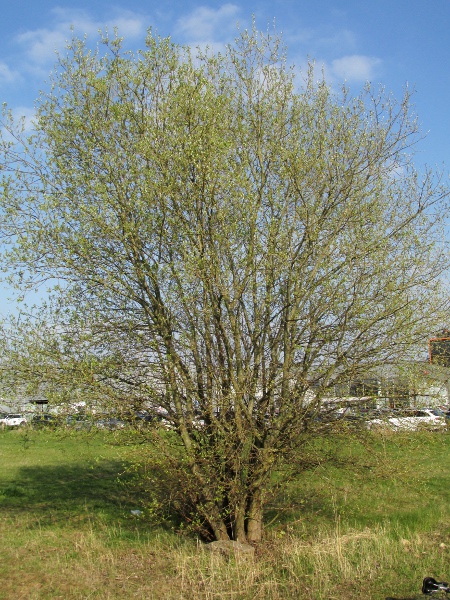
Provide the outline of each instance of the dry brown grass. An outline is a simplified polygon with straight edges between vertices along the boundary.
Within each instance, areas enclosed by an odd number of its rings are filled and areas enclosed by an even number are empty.
[[[115,462],[91,461],[100,453],[107,455],[107,449],[89,442],[80,465],[82,448],[78,439],[71,450],[67,440],[36,439],[30,452],[24,449],[9,435],[0,448],[8,466],[0,477],[0,600],[129,600],[308,600],[413,598],[419,594],[422,577],[430,575],[443,580],[450,576],[450,527],[448,443],[438,437],[433,448],[428,440],[400,445],[398,441],[389,452],[399,460],[408,449],[407,459],[417,477],[423,471],[428,479],[424,488],[415,480],[405,485],[401,478],[395,481],[385,477],[363,487],[363,480],[347,480],[336,471],[326,478],[308,479],[307,492],[311,495],[315,485],[314,503],[304,504],[300,515],[273,524],[250,562],[237,562],[206,552],[202,544],[132,518],[128,507],[115,492],[114,479],[109,475]],[[330,482],[334,482],[336,498],[325,502],[324,487],[330,497]],[[299,487],[295,492],[299,498],[305,498],[305,491]],[[344,511],[354,519],[352,526]]]
[[[414,535],[410,539],[398,538],[394,532],[384,527],[341,533],[337,526],[332,532],[320,532],[315,539],[303,540],[293,537],[264,544],[258,549],[253,563],[240,565],[200,552],[188,554],[181,553],[177,561],[177,576],[180,583],[180,597],[206,599],[230,598],[243,599],[260,598],[265,600],[298,599],[318,599],[367,598],[380,599],[398,592],[414,593],[420,588],[421,578],[430,572],[424,564],[432,565],[435,573],[443,574],[448,567],[450,555],[449,546],[440,541],[439,537]]]
[[[34,529],[23,532],[23,521],[17,525],[20,529],[21,542],[12,547],[2,547],[1,562],[10,566],[7,576],[3,580],[0,590],[0,599],[44,600],[60,598],[65,600],[95,598],[114,600],[129,598],[165,598],[167,593],[172,560],[170,552],[163,542],[154,544],[153,549],[150,544],[111,543],[111,532],[83,528],[77,531],[72,528]],[[0,522],[0,534],[4,526],[14,526],[12,522],[6,523],[3,518]],[[10,532],[2,538],[10,537]]]
[[[63,529],[41,530],[35,528],[14,547],[2,548],[1,561],[10,565],[8,577],[4,578],[0,589],[0,598],[7,600],[80,600],[84,599],[121,600],[129,599],[150,600],[187,600],[258,599],[262,600],[368,598],[380,600],[392,595],[419,592],[421,578],[429,573],[432,565],[434,575],[444,574],[450,562],[449,546],[437,536],[421,536],[417,534],[407,538],[398,538],[393,531],[383,527],[342,533],[338,526],[332,531],[319,532],[315,539],[303,540],[294,536],[276,540],[268,540],[256,549],[255,559],[245,562],[237,562],[205,551],[202,545],[187,541],[174,548],[162,537],[136,545],[124,542],[111,544],[111,532],[103,531]],[[1,519],[0,529],[13,524]]]

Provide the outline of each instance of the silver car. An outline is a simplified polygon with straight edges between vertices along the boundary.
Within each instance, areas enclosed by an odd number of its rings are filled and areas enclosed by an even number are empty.
[[[393,430],[405,430],[414,431],[422,428],[426,428],[434,430],[438,430],[446,427],[446,420],[436,409],[411,409],[399,410],[390,414],[383,418],[372,419],[366,423],[367,429],[373,429],[386,427]]]
[[[0,420],[0,426],[5,427],[19,427],[27,424],[27,421],[24,415],[20,414],[9,414]]]

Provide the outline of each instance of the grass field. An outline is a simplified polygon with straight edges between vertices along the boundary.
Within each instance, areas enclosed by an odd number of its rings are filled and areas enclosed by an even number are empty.
[[[141,507],[124,483],[126,465],[135,447],[123,444],[111,433],[64,432],[0,431],[0,598],[5,600],[90,599],[120,600],[135,599],[274,599],[409,598],[420,597],[421,580],[426,574],[445,579],[450,578],[450,435],[420,433],[376,438],[370,453],[344,435],[328,439],[327,444],[340,447],[341,463],[326,464],[286,485],[267,511],[266,541],[257,548],[254,561],[239,564],[207,553],[197,540],[178,534],[175,530],[132,515],[130,511]],[[354,461],[353,470],[345,467]]]

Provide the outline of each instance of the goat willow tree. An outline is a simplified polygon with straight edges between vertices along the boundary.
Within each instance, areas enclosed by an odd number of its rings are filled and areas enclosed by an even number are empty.
[[[446,263],[439,241],[439,224],[447,191],[427,171],[420,178],[411,165],[410,149],[417,138],[417,122],[409,117],[408,98],[399,103],[368,88],[357,97],[333,93],[325,83],[315,83],[312,71],[299,91],[277,40],[253,31],[244,33],[222,54],[200,54],[148,34],[146,49],[136,55],[123,51],[121,40],[105,40],[105,55],[89,52],[84,43],[75,39],[54,73],[51,90],[39,98],[33,134],[28,137],[5,109],[2,122],[9,135],[2,140],[2,225],[5,264],[23,286],[58,279],[59,306],[52,329],[37,322],[34,342],[40,353],[27,352],[12,340],[3,359],[3,372],[44,382],[48,389],[73,385],[126,404],[138,399],[165,408],[173,433],[160,435],[187,502],[216,539],[258,541],[262,534],[262,513],[273,470],[298,452],[299,445],[312,435],[321,399],[337,384],[356,378],[374,366],[406,357],[411,347],[422,343],[445,307],[437,281]]]

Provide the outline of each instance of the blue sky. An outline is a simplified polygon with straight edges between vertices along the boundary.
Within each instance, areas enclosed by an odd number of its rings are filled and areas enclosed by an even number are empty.
[[[63,50],[72,25],[77,36],[88,35],[88,39],[96,41],[98,28],[117,26],[126,46],[132,49],[142,48],[146,30],[150,27],[162,36],[171,36],[174,42],[193,45],[208,45],[218,48],[235,37],[237,23],[242,28],[250,27],[253,14],[257,27],[264,30],[275,22],[277,32],[281,33],[288,48],[289,61],[304,69],[308,55],[324,70],[327,79],[333,86],[345,81],[355,93],[369,80],[375,85],[382,84],[397,97],[401,97],[405,84],[415,90],[414,103],[425,138],[418,146],[417,164],[449,169],[450,162],[450,0],[377,0],[370,2],[366,0],[288,0],[248,2],[192,1],[119,0],[115,2],[79,0],[75,2],[68,0],[17,0],[2,4],[0,23],[0,102],[7,102],[15,113],[32,116],[33,103],[55,61],[55,49]],[[15,304],[5,301],[12,293],[5,287],[0,287],[0,313],[13,309]]]

